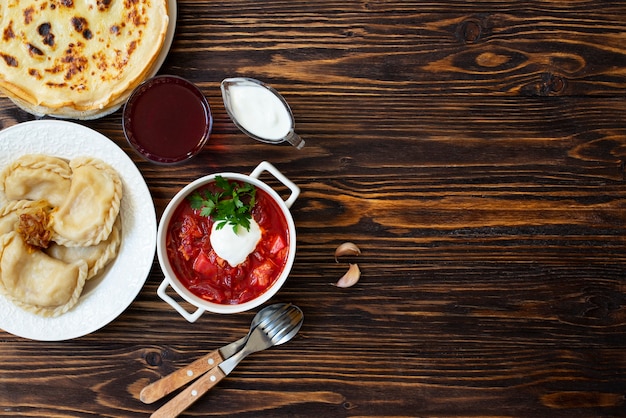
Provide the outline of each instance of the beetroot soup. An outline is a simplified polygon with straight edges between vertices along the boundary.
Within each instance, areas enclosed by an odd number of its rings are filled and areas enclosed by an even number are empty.
[[[264,293],[277,279],[283,270],[287,261],[289,249],[289,234],[287,222],[280,208],[270,195],[257,187],[255,201],[251,214],[261,232],[261,237],[251,253],[238,265],[232,266],[224,259],[218,256],[211,243],[211,235],[215,221],[210,217],[202,216],[199,209],[192,209],[189,199],[184,199],[174,213],[168,225],[166,241],[167,255],[173,270],[182,285],[195,295],[210,302],[221,304],[239,304],[253,299]],[[197,189],[201,193],[206,190],[216,191],[217,187],[214,182]],[[223,228],[232,228],[229,224]]]

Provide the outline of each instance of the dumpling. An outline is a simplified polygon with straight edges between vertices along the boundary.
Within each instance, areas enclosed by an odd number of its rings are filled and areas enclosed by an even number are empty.
[[[19,229],[20,215],[25,214],[31,214],[41,210],[49,211],[51,208],[47,201],[43,200],[36,201],[26,200],[9,201],[7,204],[0,208],[0,235]]]
[[[122,195],[122,183],[116,171],[103,161],[93,158],[81,157],[70,161],[70,167],[72,171],[70,190],[64,201],[52,215],[52,227],[54,234],[53,240],[61,245],[72,246],[88,246],[95,245],[109,236],[119,212]]]
[[[107,239],[95,245],[83,247],[69,247],[56,244],[52,244],[45,252],[51,256],[67,263],[73,263],[79,260],[84,260],[88,266],[88,271],[87,280],[91,279],[101,271],[117,254],[121,240],[121,223],[119,215],[113,228]]]
[[[61,158],[37,154],[28,154],[17,159],[0,174],[0,188],[7,200],[36,200],[45,199],[54,206],[60,206],[64,201],[70,189],[72,171],[68,163]]]
[[[33,313],[49,317],[59,316],[73,307],[78,301],[86,280],[88,268],[86,262],[81,260],[75,263],[69,264],[53,258],[38,250],[33,250],[26,245],[19,234],[14,232],[0,236],[0,292],[18,306]]]
[[[14,231],[19,221],[19,214],[21,209],[25,206],[30,206],[33,201],[23,200],[21,201],[12,201],[3,206],[0,210],[0,236],[10,232]]]

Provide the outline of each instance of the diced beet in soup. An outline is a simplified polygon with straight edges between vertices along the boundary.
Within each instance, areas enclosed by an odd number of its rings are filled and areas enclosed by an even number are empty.
[[[249,301],[263,294],[280,276],[286,264],[289,250],[289,232],[287,222],[281,209],[271,196],[262,189],[256,188],[256,203],[252,211],[253,218],[260,226],[262,233],[261,238],[253,252],[249,254],[244,262],[234,267],[229,265],[226,261],[217,256],[211,245],[210,236],[214,220],[200,215],[198,210],[192,209],[188,200],[184,200],[175,211],[168,226],[166,242],[168,258],[174,272],[182,285],[195,295],[210,302],[221,304],[237,304]],[[213,182],[198,189],[201,193],[208,189],[215,191],[216,187]],[[225,228],[232,227],[226,224]]]

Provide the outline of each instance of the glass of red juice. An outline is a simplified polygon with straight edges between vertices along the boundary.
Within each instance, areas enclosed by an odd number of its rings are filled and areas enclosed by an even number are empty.
[[[141,157],[158,164],[174,164],[183,162],[198,154],[208,141],[212,127],[212,117],[208,101],[198,87],[189,81],[180,77],[171,75],[161,75],[147,80],[135,89],[125,104],[123,112],[123,128],[127,141]]]

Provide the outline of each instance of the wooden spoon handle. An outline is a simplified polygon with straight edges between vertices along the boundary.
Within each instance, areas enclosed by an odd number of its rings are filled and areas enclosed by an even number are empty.
[[[177,416],[184,411],[210,389],[217,384],[226,376],[219,367],[215,367],[202,376],[188,387],[152,414],[150,418],[172,418]]]
[[[144,387],[140,394],[140,400],[146,404],[150,404],[173,392],[187,383],[197,378],[209,370],[217,366],[223,359],[218,350],[216,350],[196,360],[187,366],[176,371]]]

